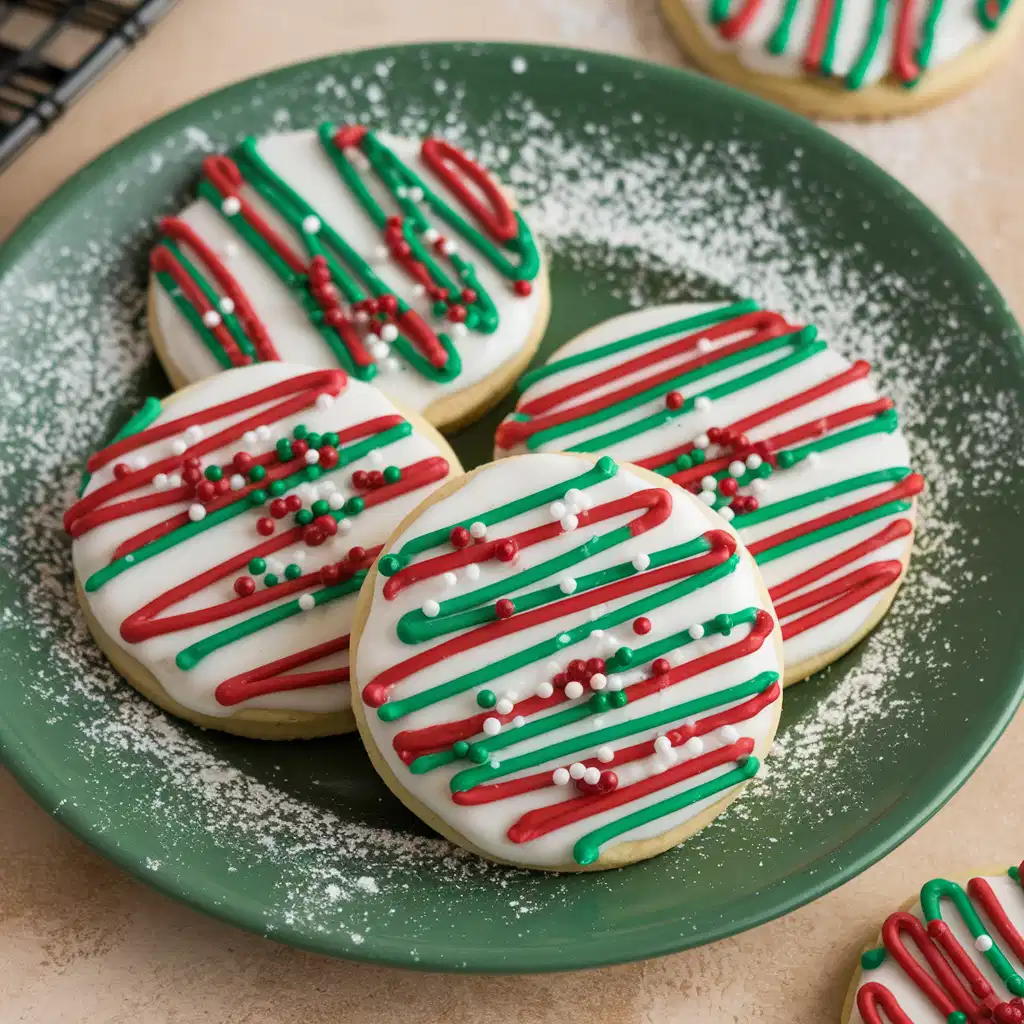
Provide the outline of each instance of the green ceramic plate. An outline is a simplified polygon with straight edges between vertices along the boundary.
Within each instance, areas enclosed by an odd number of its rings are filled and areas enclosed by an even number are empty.
[[[1024,545],[1007,542],[1019,524],[1022,364],[1020,332],[990,281],[934,216],[874,166],[805,121],[699,77],[607,56],[542,47],[431,45],[350,54],[278,71],[205,98],[138,132],[81,172],[29,218],[0,254],[0,737],[5,762],[40,803],[95,847],[149,884],[220,917],[286,942],[355,959],[450,970],[538,971],[584,967],[654,956],[722,937],[786,912],[850,878],[905,839],[956,790],[995,741],[1021,699]],[[743,800],[683,848],[627,870],[580,877],[555,877],[503,869],[478,861],[428,834],[379,783],[355,739],[267,745],[199,732],[154,711],[119,680],[90,641],[73,596],[68,547],[59,524],[84,459],[148,394],[167,391],[145,334],[143,292],[154,218],[187,196],[201,155],[248,134],[328,120],[359,118],[401,133],[448,132],[511,179],[551,251],[555,311],[542,355],[582,328],[637,303],[746,294],[818,323],[837,346],[875,361],[877,375],[899,402],[919,467],[929,479],[919,546],[907,583],[881,629],[827,672],[787,693],[777,755]],[[501,408],[455,441],[468,466],[485,458]]]

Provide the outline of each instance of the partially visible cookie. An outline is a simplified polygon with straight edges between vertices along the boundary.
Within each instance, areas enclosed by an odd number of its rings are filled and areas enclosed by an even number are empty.
[[[818,338],[815,328],[792,324],[780,315],[744,302],[731,305],[678,305],[655,307],[610,319],[567,343],[544,365],[524,375],[518,409],[499,426],[495,455],[557,450],[601,452],[644,467],[693,491],[734,525],[764,574],[785,639],[787,683],[801,680],[850,649],[876,625],[889,606],[903,577],[913,544],[914,500],[924,483],[912,470],[892,401],[874,391],[866,361],[850,363]]]
[[[875,943],[862,954],[859,968],[854,977],[843,1009],[842,1024],[966,1024],[977,1021],[990,1021],[994,1024],[1023,1024],[1024,1015],[1024,894],[1021,890],[1021,868],[1012,866],[1009,870],[973,877],[964,885],[938,877],[924,884],[918,898],[887,918]]]
[[[322,124],[320,129],[246,139],[231,154],[206,157],[196,199],[177,216],[161,221],[162,237],[151,254],[150,326],[157,353],[176,388],[229,367],[276,359],[317,367],[340,367],[357,379],[375,384],[391,397],[444,430],[470,422],[505,393],[534,353],[546,326],[549,309],[548,275],[534,234],[497,181],[458,148],[436,137],[418,141],[377,134],[362,126]]]
[[[384,540],[405,513],[462,467],[443,438],[417,416],[401,414],[385,395],[337,370],[316,370],[277,362],[227,371],[161,401],[152,398],[109,445],[90,457],[83,495],[65,515],[80,598],[95,639],[129,682],[160,706],[199,725],[247,736],[283,739],[331,734],[353,729],[348,664],[349,631],[359,587]]]
[[[715,817],[753,778],[773,739],[781,707],[781,645],[777,623],[753,562],[731,528],[688,493],[647,471],[583,455],[530,455],[488,464],[438,490],[399,526],[363,587],[353,629],[353,701],[360,732],[374,765],[392,790],[434,830],[491,860],[550,870],[602,869],[642,860],[675,846]]]
[[[717,0],[661,0],[665,20],[683,48],[705,71],[810,116],[833,119],[885,117],[910,113],[938,104],[971,87],[1008,53],[1024,20],[1024,5],[1018,0],[881,0]]]

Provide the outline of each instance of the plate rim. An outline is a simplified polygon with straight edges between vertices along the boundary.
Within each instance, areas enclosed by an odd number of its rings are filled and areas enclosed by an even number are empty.
[[[420,970],[467,974],[553,973],[622,964],[669,954],[724,939],[794,911],[846,883],[906,841],[951,799],[994,747],[1024,699],[1024,648],[1021,644],[1016,663],[1017,690],[989,726],[981,742],[953,775],[933,769],[922,778],[936,785],[917,787],[933,794],[930,798],[894,802],[843,847],[842,864],[828,871],[839,849],[813,861],[758,895],[758,906],[722,924],[704,929],[696,939],[673,930],[673,920],[664,917],[617,934],[621,942],[589,952],[590,943],[556,951],[546,946],[446,946],[450,952],[439,959],[428,942],[414,959],[407,947],[370,931],[358,945],[346,933],[310,934],[282,922],[269,931],[255,901],[220,902],[215,887],[196,891],[172,883],[180,876],[150,872],[76,804],[66,803],[53,789],[61,783],[35,765],[33,753],[6,720],[0,717],[0,760],[34,801],[81,840],[136,879],[179,902],[242,929],[302,949],[358,962]],[[167,133],[167,126],[214,99],[225,100],[260,83],[350,58],[403,57],[426,51],[470,56],[531,56],[540,62],[584,59],[607,70],[664,78],[669,88],[720,95],[747,116],[772,117],[795,140],[811,137],[815,148],[844,159],[852,174],[871,181],[916,218],[925,218],[938,241],[957,250],[971,275],[987,283],[994,300],[992,314],[1001,318],[1016,337],[1016,362],[1024,367],[1024,335],[1001,291],[964,242],[924,202],[871,159],[805,117],[695,71],[640,58],[554,44],[440,40],[341,51],[272,68],[202,94],[117,139],[43,198],[16,226],[0,247],[0,279],[13,271],[39,231],[55,222],[68,202],[106,176],[115,165],[121,151]],[[472,965],[453,959],[463,949],[472,957]],[[615,944],[628,946],[627,952],[612,952]]]

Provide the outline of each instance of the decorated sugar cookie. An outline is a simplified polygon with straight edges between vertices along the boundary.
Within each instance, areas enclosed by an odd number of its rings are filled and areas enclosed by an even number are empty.
[[[377,769],[394,792],[419,816],[446,837],[493,860],[552,870],[602,869],[644,859],[672,847],[715,817],[755,775],[775,733],[781,706],[779,632],[757,570],[730,527],[692,496],[649,472],[581,455],[533,455],[485,465],[436,492],[391,537],[360,597],[353,634],[354,707],[362,736]]]
[[[875,393],[866,361],[850,363],[818,338],[814,328],[790,324],[781,316],[745,302],[726,306],[675,305],[649,309],[611,319],[564,345],[548,364],[524,375],[517,411],[498,428],[497,455],[531,451],[603,452],[639,465],[690,489],[736,527],[764,574],[785,639],[787,684],[804,678],[852,647],[877,623],[893,599],[910,556],[914,524],[914,498],[924,483],[909,467],[909,455],[892,401]]]
[[[712,74],[811,116],[835,118],[881,117],[911,112],[944,101],[975,83],[1010,50],[1024,16],[1020,0],[896,0],[891,4],[886,0],[662,0],[662,11],[680,43],[699,65]]]
[[[358,589],[384,540],[405,514],[461,467],[438,432],[416,416],[403,416],[385,395],[338,370],[317,370],[276,362],[225,372],[161,401],[151,398],[109,445],[90,457],[82,497],[65,515],[79,592],[92,632],[117,668],[140,691],[166,709],[203,726],[249,736],[283,738],[329,734],[352,729],[348,660],[349,635]]]
[[[373,383],[403,405],[445,429],[469,422],[507,390],[534,353],[547,321],[549,301],[546,273],[534,234],[494,179],[458,148],[436,137],[419,142],[377,134],[363,127],[324,124],[317,130],[246,139],[233,153],[205,158],[196,202],[160,223],[162,237],[151,253],[150,323],[157,352],[176,388],[230,367],[279,359],[319,367],[340,367],[356,379]]]
[[[1023,1024],[1024,1013],[1024,894],[1021,890],[1021,867],[1012,867],[1007,871],[974,877],[964,886],[940,877],[923,885],[918,901],[888,917],[874,946],[864,952],[844,1007],[843,1024],[969,1024],[988,1020],[995,1024]]]

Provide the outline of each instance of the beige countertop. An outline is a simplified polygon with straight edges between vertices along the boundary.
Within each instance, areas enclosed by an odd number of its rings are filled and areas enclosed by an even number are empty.
[[[993,753],[962,790],[927,826],[881,863],[809,907],[731,940],[656,961],[582,974],[519,978],[468,978],[418,974],[346,964],[283,947],[232,929],[158,895],[107,863],[49,818],[4,773],[0,776],[0,1020],[40,1022],[165,1022],[433,1024],[440,1020],[481,1024],[579,1021],[622,1024],[836,1021],[857,953],[885,916],[929,877],[1014,862],[1023,856],[1020,802],[1005,799],[1019,786],[1024,720],[1019,715]],[[270,68],[338,50],[431,38],[502,39],[560,43],[679,63],[679,55],[662,28],[654,0],[372,0],[292,0],[183,0],[148,40],[84,97],[59,124],[0,177],[0,238],[58,184],[114,141],[171,108],[229,82]],[[1024,37],[1015,56],[974,92],[924,116],[892,123],[842,126],[837,132],[915,190],[963,238],[1024,319],[1024,281],[1018,254],[1024,251],[1024,208],[1019,193],[1024,155]]]

